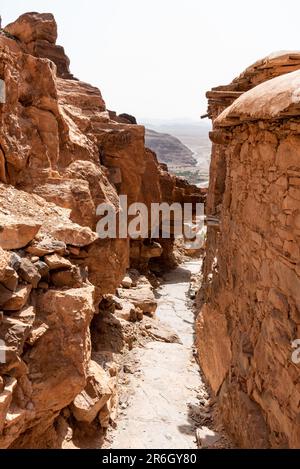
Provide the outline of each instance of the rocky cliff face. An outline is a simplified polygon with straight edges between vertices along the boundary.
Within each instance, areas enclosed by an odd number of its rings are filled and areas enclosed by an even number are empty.
[[[210,136],[213,144],[207,205],[208,225],[207,247],[203,270],[202,307],[197,320],[197,336],[199,356],[205,374],[219,402],[223,420],[240,447],[265,447],[298,448],[300,443],[299,406],[300,398],[299,365],[292,361],[292,341],[300,337],[300,270],[299,240],[300,182],[300,115],[299,98],[300,76],[300,55],[297,51],[271,55],[250,67],[229,85],[216,88],[207,93],[209,104],[208,112],[213,121],[213,129]]]
[[[146,267],[150,258],[172,259],[172,242],[154,245],[147,239],[133,242],[130,250],[130,239],[100,240],[95,232],[97,220],[95,207],[103,201],[119,209],[119,194],[128,194],[128,203],[175,200],[181,202],[204,198],[199,190],[168,174],[165,167],[158,164],[155,154],[145,148],[144,128],[125,118],[117,120],[108,112],[99,90],[74,78],[69,70],[69,62],[62,47],[56,45],[57,27],[52,14],[27,13],[0,32],[0,78],[5,83],[6,99],[0,106],[0,330],[2,361],[0,365],[0,448],[56,446],[57,442],[57,428],[63,425],[63,415],[87,424],[96,421],[105,428],[115,404],[116,368],[102,358],[92,360],[90,325],[96,312],[114,309],[114,300],[107,295],[115,292],[131,261]],[[101,329],[95,340],[100,342]]]

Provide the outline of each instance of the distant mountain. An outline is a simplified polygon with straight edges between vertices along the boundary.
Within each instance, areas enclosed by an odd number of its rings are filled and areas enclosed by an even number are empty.
[[[159,161],[170,165],[193,166],[197,164],[197,160],[193,157],[193,152],[177,138],[167,133],[163,133],[152,130],[146,128],[145,133],[145,138],[146,146],[148,147],[156,153]]]

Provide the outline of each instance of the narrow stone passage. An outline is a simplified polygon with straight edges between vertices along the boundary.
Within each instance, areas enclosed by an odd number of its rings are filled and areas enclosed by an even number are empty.
[[[205,387],[200,375],[198,365],[193,354],[194,332],[194,313],[188,295],[191,274],[199,272],[201,260],[193,260],[183,264],[171,272],[165,275],[165,281],[158,291],[159,299],[159,305],[156,313],[158,318],[174,330],[179,336],[181,343],[167,343],[156,341],[150,342],[143,348],[137,348],[132,351],[134,355],[140,371],[140,375],[131,374],[129,386],[132,391],[127,403],[126,412],[119,415],[117,429],[113,431],[111,448],[156,448],[161,449],[196,448],[195,423],[193,416],[194,409],[199,409],[199,400],[206,396]]]

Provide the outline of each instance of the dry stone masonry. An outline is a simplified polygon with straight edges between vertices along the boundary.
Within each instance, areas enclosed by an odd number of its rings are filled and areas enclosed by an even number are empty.
[[[300,336],[300,147],[300,52],[286,52],[272,55],[252,65],[229,85],[216,88],[207,93],[209,103],[208,112],[213,122],[213,129],[210,136],[213,143],[207,206],[208,220],[213,219],[215,223],[208,226],[206,257],[204,261],[202,293],[199,299],[202,304],[197,321],[197,343],[201,365],[219,405],[223,421],[240,447],[272,448],[300,448],[300,365],[292,361],[292,342]]]

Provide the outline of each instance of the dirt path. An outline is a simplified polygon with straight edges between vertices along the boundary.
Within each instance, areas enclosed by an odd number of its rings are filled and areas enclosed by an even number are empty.
[[[194,260],[185,263],[165,276],[165,282],[158,291],[159,304],[156,316],[174,330],[179,336],[181,343],[148,342],[144,348],[136,348],[131,353],[136,365],[137,373],[131,374],[128,386],[129,390],[129,397],[121,404],[122,412],[118,417],[118,428],[112,432],[111,448],[156,448],[160,449],[197,448],[195,433],[200,424],[199,409],[208,404],[208,398],[205,387],[200,375],[198,365],[193,355],[194,331],[194,313],[187,295],[188,293],[191,274],[199,272],[200,266],[200,260]],[[209,419],[209,415],[204,413],[204,419]],[[209,408],[201,408],[209,412]]]

